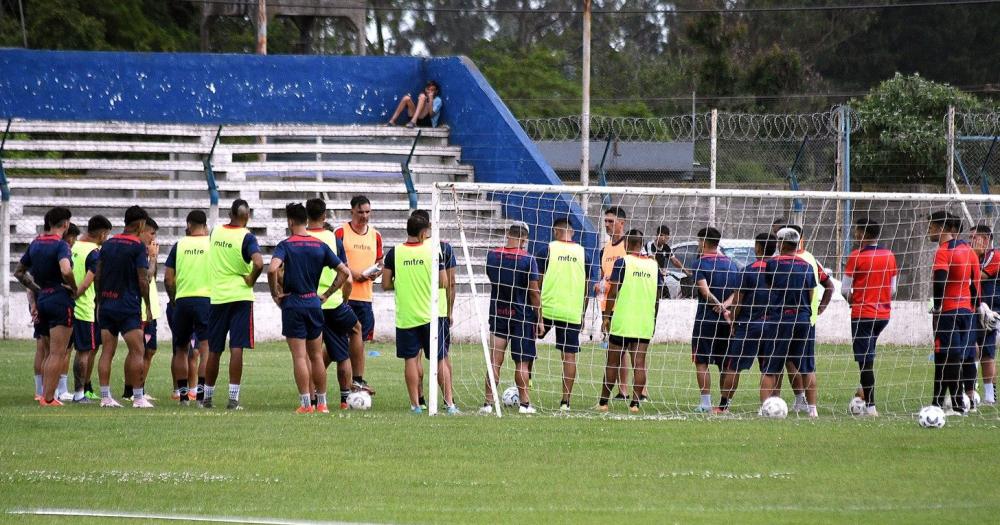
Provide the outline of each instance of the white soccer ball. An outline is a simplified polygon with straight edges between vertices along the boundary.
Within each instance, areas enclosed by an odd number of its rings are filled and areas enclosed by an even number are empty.
[[[849,404],[848,409],[850,414],[854,416],[860,416],[865,414],[867,405],[863,399],[859,397],[853,397]]]
[[[369,410],[372,406],[372,397],[366,392],[360,391],[350,393],[347,398],[347,403],[350,409],[357,410]]]
[[[763,417],[781,419],[787,417],[788,411],[788,405],[782,398],[775,396],[767,399],[762,403],[760,413]]]
[[[511,407],[518,406],[520,402],[518,390],[516,386],[511,386],[504,391],[502,395],[502,401],[503,405],[507,407]]]
[[[922,428],[940,428],[946,425],[946,417],[944,411],[939,407],[933,405],[924,407],[921,409],[918,415],[918,422]]]

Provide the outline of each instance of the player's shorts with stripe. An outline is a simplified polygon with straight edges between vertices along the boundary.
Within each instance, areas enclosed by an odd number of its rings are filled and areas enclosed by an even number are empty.
[[[556,349],[561,352],[577,354],[580,350],[580,341],[581,325],[566,322],[543,319],[543,325],[545,330],[543,337],[548,334],[551,329],[555,328]]]
[[[980,350],[980,359],[996,359],[997,330],[987,330],[981,327],[977,327],[976,332],[976,342]]]
[[[765,345],[772,345],[773,339],[767,329],[767,323],[763,318],[736,323],[734,332],[727,349],[722,368],[727,371],[743,371],[751,368],[759,356],[769,353],[764,349]]]
[[[285,307],[281,309],[282,313],[282,335],[287,338],[294,338],[311,340],[322,336],[324,326],[323,311],[317,307],[311,308]]]
[[[64,289],[41,289],[37,295],[36,306],[38,313],[38,330],[42,336],[48,336],[50,328],[61,326],[72,327],[74,317],[73,313],[75,302]]]
[[[411,328],[396,328],[396,357],[404,359],[415,358],[419,356],[422,349],[425,357],[429,359],[430,339],[430,323]],[[447,318],[438,318],[439,331],[438,358],[443,359],[447,357],[450,345],[449,323]]]
[[[135,330],[142,329],[142,324],[139,311],[119,311],[104,307],[98,308],[98,324],[102,330],[108,330],[115,337]]]
[[[209,339],[209,332],[208,327],[211,306],[209,297],[184,297],[176,300],[172,305],[168,305],[168,319],[172,332],[172,344],[174,349],[181,348],[189,349],[193,338],[198,342]]]
[[[78,319],[74,319],[73,324],[73,344],[77,352],[87,352],[95,350],[99,347],[101,340],[98,328],[94,322],[84,321]]]
[[[775,375],[782,373],[788,361],[798,366],[804,356],[811,328],[809,312],[797,315],[791,314],[785,314],[774,320],[768,320],[765,330],[765,337],[773,334],[773,344],[767,345],[761,349],[760,367],[763,374]]]
[[[854,318],[851,320],[852,338],[852,344],[855,361],[859,363],[873,362],[876,357],[876,346],[879,336],[888,324],[889,319]]]
[[[973,318],[972,311],[965,309],[939,313],[937,326],[935,330],[934,348],[935,354],[939,354],[951,360],[965,360],[971,346],[970,340]]]
[[[254,344],[253,315],[253,301],[236,301],[232,302],[210,305],[208,328],[209,350],[214,353],[222,353],[226,347],[226,337],[229,336],[229,348],[253,348]]]
[[[375,320],[372,303],[367,301],[349,300],[348,303],[362,326],[362,337],[365,341],[369,341],[373,340],[375,324]]]
[[[144,341],[144,346],[147,351],[155,352],[158,348],[157,343],[157,319],[153,319],[143,323]]]
[[[324,319],[323,334],[324,345],[329,356],[333,361],[338,363],[349,359],[349,337],[354,328],[359,322],[352,308],[343,303],[336,308],[322,310]]]
[[[729,344],[730,327],[728,323],[711,319],[703,320],[696,319],[692,334],[692,361],[698,364],[714,364],[721,367]]]
[[[503,338],[507,340],[512,359],[516,362],[530,362],[536,360],[535,322],[495,315],[489,319],[490,331],[495,337]]]

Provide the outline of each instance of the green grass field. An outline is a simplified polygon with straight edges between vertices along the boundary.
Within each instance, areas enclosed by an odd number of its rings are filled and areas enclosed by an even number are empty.
[[[418,417],[408,414],[400,364],[385,345],[381,357],[369,359],[368,380],[379,389],[373,411],[302,417],[292,413],[297,400],[284,344],[264,343],[248,357],[240,413],[177,407],[168,400],[170,387],[166,351],[157,356],[147,389],[162,400],[154,411],[102,410],[95,406],[40,409],[31,400],[32,341],[0,342],[0,523],[135,523],[139,521],[11,514],[14,509],[58,508],[197,515],[391,523],[721,523],[991,523],[1000,511],[992,486],[1000,472],[995,456],[999,418],[992,407],[966,419],[951,418],[944,430],[924,430],[906,415],[864,420],[826,416],[818,420],[763,421],[751,416],[757,374],[746,380],[737,419],[685,416],[667,405],[647,408],[647,413],[673,413],[674,418],[629,418],[621,406],[616,417],[509,416]],[[667,400],[672,387],[692,388],[693,376],[680,348],[674,348],[653,361],[651,369],[675,371],[673,376],[654,379],[652,397]],[[856,378],[847,372],[842,349],[828,348],[821,366],[846,370],[825,376],[824,401],[842,411]],[[879,370],[887,392],[909,400],[899,413],[918,406],[929,365],[918,373],[906,368]],[[472,371],[481,355],[474,347],[456,350],[456,370]],[[585,378],[575,405],[591,406],[593,387]],[[479,400],[468,381],[459,392],[470,410]],[[552,391],[544,369],[538,369],[537,390]],[[120,391],[120,354],[115,367],[115,392]],[[551,405],[555,400],[544,396],[538,402]]]

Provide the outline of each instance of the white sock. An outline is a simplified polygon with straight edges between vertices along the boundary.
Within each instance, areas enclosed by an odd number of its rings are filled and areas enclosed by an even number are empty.
[[[68,392],[68,378],[66,374],[62,374],[59,378],[56,393],[57,396],[62,394]]]
[[[796,394],[795,397],[795,402],[801,404],[807,404],[806,397],[804,393],[800,393],[802,394]]]
[[[144,388],[142,387],[134,387],[133,390],[133,400],[139,400],[143,398],[144,396]]]
[[[39,374],[34,375],[35,381],[35,393],[37,397],[43,395],[43,376]]]
[[[310,408],[311,406],[311,395],[307,394],[300,394],[300,403],[301,407],[306,408]]]
[[[74,398],[73,396],[74,401],[77,401],[81,400],[85,397],[84,390],[83,388],[78,388],[74,393]]]
[[[711,394],[702,394],[701,396],[701,400],[700,405],[704,407],[712,406],[711,405]]]
[[[984,388],[985,400],[989,402],[995,402],[994,384],[990,383],[985,383]]]
[[[240,389],[240,384],[229,384],[229,399],[239,401]]]
[[[212,398],[214,395],[214,391],[215,387],[213,386],[205,385],[204,388],[204,397],[207,398]]]
[[[112,397],[111,394],[111,390],[110,386],[106,386],[102,385],[100,387],[101,398],[104,399],[109,399]]]
[[[326,405],[327,403],[327,394],[323,393],[321,394],[317,394],[317,405]]]

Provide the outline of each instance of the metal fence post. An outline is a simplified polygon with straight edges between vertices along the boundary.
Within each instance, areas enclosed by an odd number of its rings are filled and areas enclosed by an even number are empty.
[[[840,165],[841,171],[841,192],[851,192],[851,183],[850,179],[851,167],[850,160],[851,154],[850,149],[851,133],[850,110],[848,106],[841,106],[839,110],[840,130],[841,139],[840,148],[841,161]],[[847,254],[851,253],[852,235],[852,200],[844,200],[843,205],[843,222],[842,226],[843,246],[841,255],[838,259],[838,271],[842,271],[845,263]]]
[[[709,168],[710,172],[710,190],[715,190],[717,187],[717,133],[718,109],[712,109],[710,123],[710,164]],[[708,223],[715,227],[717,199],[714,195],[709,198],[709,218]]]
[[[11,246],[10,217],[10,194],[9,187],[2,161],[3,150],[11,125],[11,119],[8,119],[0,144],[0,232],[2,232],[2,241],[0,241],[0,282],[0,301],[2,305],[0,312],[2,316],[0,332],[2,332],[2,340],[10,338],[10,317],[11,313],[10,302],[10,250]]]

